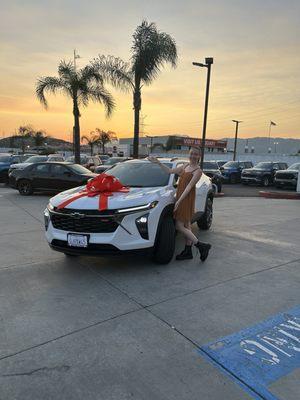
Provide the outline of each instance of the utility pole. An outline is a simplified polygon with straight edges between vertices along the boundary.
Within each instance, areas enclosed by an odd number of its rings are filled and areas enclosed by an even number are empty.
[[[76,54],[76,49],[74,49],[74,55],[73,53],[74,61],[74,68],[76,72],[77,67],[76,60],[77,59],[81,58],[80,55]]]
[[[207,77],[206,88],[205,103],[204,114],[203,127],[202,136],[201,155],[200,166],[202,170],[203,168],[204,156],[205,150],[206,130],[207,123],[208,105],[209,96],[210,82],[211,70],[211,66],[213,63],[213,58],[211,57],[207,57],[209,58],[205,58],[205,64],[201,63],[193,62],[193,66],[206,67],[207,69]]]
[[[243,122],[244,121],[232,120],[236,125],[235,136],[234,146],[233,161],[237,160],[236,159],[236,150],[237,144],[238,128],[239,124]]]

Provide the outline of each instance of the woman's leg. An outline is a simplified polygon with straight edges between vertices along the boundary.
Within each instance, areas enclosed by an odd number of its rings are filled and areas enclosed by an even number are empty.
[[[184,227],[192,232],[191,225],[191,223],[189,222],[185,222],[184,225]],[[186,244],[187,246],[191,246],[193,243],[190,239],[186,238]]]
[[[184,235],[187,241],[192,242],[190,243],[194,244],[198,243],[198,238],[192,233],[191,229],[185,227],[185,223],[179,220],[176,220],[176,229]]]

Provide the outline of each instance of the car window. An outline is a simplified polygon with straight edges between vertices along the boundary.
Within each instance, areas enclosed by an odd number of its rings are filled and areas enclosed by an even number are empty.
[[[120,180],[125,186],[138,187],[152,187],[167,186],[169,179],[169,174],[162,170],[159,165],[148,162],[124,162],[117,164],[107,171],[106,173],[114,176]],[[171,164],[165,164],[171,168]]]
[[[300,163],[295,163],[293,164],[289,167],[287,168],[290,170],[298,170],[299,172],[300,168]]]
[[[278,163],[274,163],[273,166],[273,170],[277,170],[281,168],[280,167]]]
[[[37,164],[39,165],[34,165],[32,169],[30,170],[35,173],[48,175],[50,171],[49,165],[47,164]]]
[[[20,162],[20,158],[18,157],[13,157],[12,159],[12,163],[19,163]]]
[[[59,164],[54,164],[52,165],[51,166],[51,170],[52,174],[57,175],[62,175],[66,172],[69,172],[67,168],[66,167]]]

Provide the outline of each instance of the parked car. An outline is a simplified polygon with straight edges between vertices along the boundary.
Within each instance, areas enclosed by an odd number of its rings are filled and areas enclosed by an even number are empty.
[[[219,193],[221,192],[222,188],[223,177],[216,161],[204,161],[203,164],[203,171],[206,175],[210,177],[214,186],[217,190],[215,190]]]
[[[23,169],[16,169],[12,171],[9,177],[9,182],[12,187],[17,189],[21,195],[27,196],[32,194],[36,191],[60,191],[84,185],[90,179],[97,176],[90,171],[79,164],[75,164],[63,162],[41,162],[39,163],[32,164]]]
[[[218,165],[218,167],[222,172],[223,166],[229,161],[225,160],[217,160],[216,162]]]
[[[294,163],[289,167],[285,170],[280,170],[275,172],[275,174],[274,183],[277,188],[284,187],[289,187],[296,188],[297,186],[297,182],[300,169],[300,163]]]
[[[40,162],[44,162],[48,161],[48,156],[46,155],[34,155],[26,159],[22,162],[14,164],[11,164],[8,173],[9,176],[11,172],[16,169],[23,169],[32,164],[34,164]]]
[[[86,154],[80,154],[80,164],[83,165],[87,163],[90,156]],[[75,157],[74,155],[72,156],[67,157],[65,161],[73,163],[75,162]]]
[[[110,157],[110,156],[105,154],[102,154],[98,155],[102,162],[103,163],[109,159]]]
[[[241,181],[241,176],[243,169],[248,168],[252,168],[254,164],[250,161],[229,161],[223,165],[222,170],[222,174],[225,182],[227,182],[232,184],[237,183]]]
[[[242,183],[246,185],[252,183],[258,184],[266,187],[273,184],[276,171],[283,170],[287,170],[287,164],[282,162],[261,162],[252,168],[243,170],[241,179]]]
[[[123,162],[129,160],[129,158],[123,157],[111,157],[101,165],[96,168],[95,169],[95,173],[99,173],[97,174],[104,172],[108,169],[120,162]]]
[[[54,161],[54,162],[56,161],[63,162],[64,160],[64,156],[61,154],[49,154],[48,157],[47,161],[49,162]]]
[[[123,251],[142,250],[150,250],[155,261],[159,263],[167,263],[172,259],[175,245],[175,228],[173,218],[176,186],[178,177],[173,174],[169,175],[156,164],[151,163],[147,160],[132,160],[120,163],[105,172],[116,177],[125,185],[129,187],[129,191],[125,193],[116,193],[108,198],[108,206],[106,210],[99,211],[99,196],[78,198],[61,209],[57,207],[64,201],[77,194],[82,188],[75,189],[61,193],[50,199],[44,214],[45,220],[46,238],[51,248],[69,255],[88,255],[117,254]],[[213,193],[211,181],[204,173],[196,186],[196,211],[192,222],[196,222],[201,229],[209,229],[212,223],[213,207]],[[182,165],[185,161],[164,159],[160,161],[172,168]]]
[[[22,156],[8,153],[0,153],[0,182],[8,183],[8,172],[12,164],[14,164],[22,162]]]

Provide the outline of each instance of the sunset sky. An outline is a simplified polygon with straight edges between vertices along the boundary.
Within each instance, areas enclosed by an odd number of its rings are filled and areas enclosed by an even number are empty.
[[[135,27],[145,19],[151,22],[156,22],[159,29],[173,35],[178,45],[179,60],[177,69],[164,68],[159,77],[150,87],[143,87],[144,134],[187,134],[195,137],[201,135],[206,74],[206,69],[192,67],[192,61],[203,62],[205,57],[214,57],[207,131],[208,138],[218,138],[234,136],[233,118],[245,121],[240,126],[240,137],[266,136],[268,132],[269,121],[274,120],[278,124],[273,130],[272,136],[300,138],[300,0],[247,0],[156,0],[66,1],[48,0],[7,1],[1,0],[0,33],[1,40],[0,63],[0,137],[8,136],[22,124],[31,124],[37,129],[44,129],[48,134],[69,140],[73,122],[71,102],[60,95],[48,97],[49,109],[45,110],[35,97],[35,82],[39,76],[55,76],[60,59],[71,60],[75,47],[81,57],[78,61],[78,68],[82,67],[99,54],[111,54],[128,60],[130,56],[131,37]],[[119,137],[131,136],[133,128],[132,100],[131,95],[113,91],[117,105],[114,115],[107,121],[102,106],[93,104],[82,110],[81,127],[82,134],[87,134],[96,127],[117,132]]]

